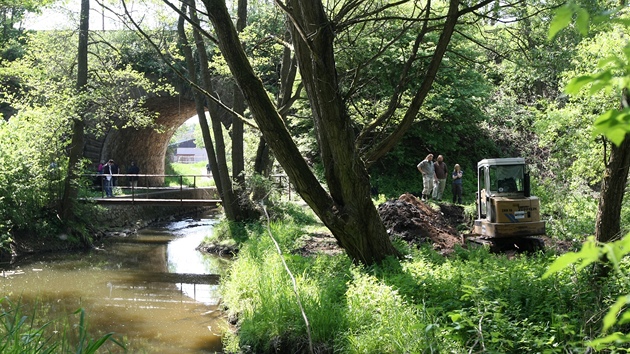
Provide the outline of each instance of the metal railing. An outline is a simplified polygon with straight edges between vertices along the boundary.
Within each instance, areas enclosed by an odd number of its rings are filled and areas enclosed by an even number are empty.
[[[149,199],[152,194],[161,194],[171,192],[180,192],[180,200],[184,190],[202,188],[199,185],[202,180],[212,179],[212,175],[183,175],[161,174],[113,174],[109,175],[99,174],[83,174],[83,178],[92,179],[92,183],[89,187],[100,191],[102,199],[106,197],[106,176],[112,176],[112,190],[118,192],[122,192],[122,196],[133,199],[137,198]],[[131,183],[134,179],[137,183]],[[209,182],[207,187],[211,187]]]
[[[185,191],[199,189],[216,188],[209,182],[213,178],[211,174],[178,175],[172,174],[112,174],[112,190],[117,199],[126,198],[133,202],[137,199],[143,200],[160,198],[166,200],[178,200],[182,201],[190,198],[183,197]],[[100,198],[106,199],[106,192],[105,185],[106,175],[102,174],[83,174],[82,176],[87,179],[91,179],[93,183],[88,186],[93,191],[97,190],[100,191]],[[275,174],[270,176],[275,187],[282,191],[287,193],[290,201],[292,198],[292,190],[290,182],[287,175],[281,174]],[[168,194],[179,194],[174,198],[162,198]],[[132,179],[137,179],[137,183],[131,183]],[[216,197],[218,200],[218,193]]]

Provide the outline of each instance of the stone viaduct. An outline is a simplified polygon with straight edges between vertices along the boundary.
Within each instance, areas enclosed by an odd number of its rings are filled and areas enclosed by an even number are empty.
[[[150,111],[159,113],[156,123],[164,127],[163,133],[150,128],[139,129],[133,128],[119,129],[111,126],[104,136],[98,139],[92,136],[87,137],[84,149],[84,156],[92,161],[95,170],[101,160],[113,159],[120,168],[120,173],[125,173],[132,160],[139,166],[141,174],[164,174],[165,168],[164,164],[168,145],[171,138],[177,129],[187,120],[196,114],[194,102],[186,97],[155,97],[147,99],[146,106]]]

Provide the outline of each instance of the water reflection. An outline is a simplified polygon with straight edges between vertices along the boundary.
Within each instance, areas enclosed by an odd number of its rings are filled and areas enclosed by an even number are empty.
[[[0,293],[17,299],[20,295],[25,303],[47,303],[49,316],[69,314],[81,307],[86,309],[91,330],[101,333],[114,332],[126,339],[130,353],[213,353],[221,350],[220,335],[225,324],[217,305],[219,301],[218,285],[206,284],[208,277],[204,274],[222,274],[230,262],[221,258],[204,255],[195,250],[203,238],[211,232],[215,221],[211,216],[200,220],[187,220],[143,230],[137,236],[128,240],[106,246],[103,250],[77,254],[49,255],[19,262],[10,268],[6,265],[0,266],[5,270],[20,270],[25,273],[0,279]]]

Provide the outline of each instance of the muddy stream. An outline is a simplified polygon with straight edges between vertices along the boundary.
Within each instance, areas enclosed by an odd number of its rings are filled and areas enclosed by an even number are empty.
[[[210,235],[217,220],[211,214],[198,219],[187,219],[141,230],[137,234],[106,245],[101,249],[83,253],[70,253],[38,256],[22,259],[13,264],[0,264],[0,295],[27,303],[36,303],[44,309],[47,318],[59,318],[82,308],[86,311],[90,333],[98,335],[115,331],[115,338],[124,339],[128,353],[213,353],[221,351],[221,335],[226,325],[218,306],[220,299],[216,283],[217,275],[224,274],[230,263],[228,259],[203,254],[195,250],[205,236]]]

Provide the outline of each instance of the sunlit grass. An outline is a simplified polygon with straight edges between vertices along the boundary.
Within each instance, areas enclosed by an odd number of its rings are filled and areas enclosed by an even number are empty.
[[[193,164],[173,163],[169,164],[172,171],[167,174],[183,175],[181,180],[176,177],[171,177],[165,178],[165,184],[169,186],[179,186],[182,182],[185,186],[208,187],[215,186],[215,182],[211,175],[207,175],[206,166],[206,162],[198,162]]]
[[[582,352],[587,350],[585,338],[596,337],[606,305],[620,293],[627,293],[624,283],[612,278],[595,288],[591,276],[567,271],[543,280],[542,275],[557,256],[543,253],[510,257],[493,254],[483,248],[472,250],[459,249],[448,259],[428,248],[406,250],[406,260],[390,259],[379,265],[368,267],[354,265],[346,255],[321,255],[306,257],[297,255],[297,241],[307,230],[294,221],[286,222],[278,220],[269,225],[284,254],[279,256],[264,228],[248,228],[249,235],[223,284],[223,302],[227,311],[238,318],[238,331],[225,336],[225,352],[239,352],[244,348],[257,353],[275,352],[287,348],[306,348],[306,326],[292,290],[290,277],[281,265],[281,256],[286,261],[297,281],[299,292],[310,326],[316,352],[356,353],[447,353],[484,352],[503,353],[546,352],[551,353]]]

